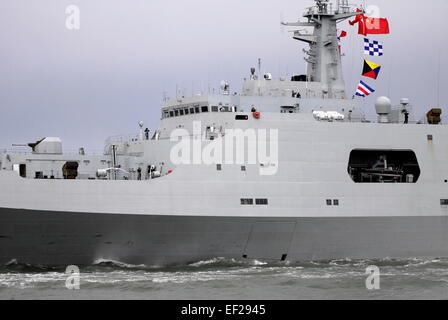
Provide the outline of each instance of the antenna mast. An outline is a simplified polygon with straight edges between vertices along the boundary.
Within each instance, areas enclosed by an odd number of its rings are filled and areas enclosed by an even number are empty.
[[[329,0],[315,0],[315,6],[308,8],[303,16],[308,20],[291,23],[281,23],[284,25],[294,27],[309,27],[313,28],[313,33],[309,33],[307,30],[299,29],[294,30],[293,38],[299,41],[305,42],[310,46],[310,50],[305,52],[308,56],[304,58],[307,63],[307,81],[320,83],[323,98],[345,99],[345,84],[342,73],[342,64],[337,35],[337,23],[357,15],[361,14],[352,9],[347,0],[337,0],[337,4],[335,9],[333,9],[333,3]]]

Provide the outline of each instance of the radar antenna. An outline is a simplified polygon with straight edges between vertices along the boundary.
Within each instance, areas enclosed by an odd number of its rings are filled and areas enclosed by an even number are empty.
[[[296,27],[292,32],[295,40],[305,42],[311,47],[306,53],[305,61],[307,62],[307,79],[311,82],[320,83],[323,98],[345,99],[345,85],[342,73],[342,64],[337,35],[337,23],[357,15],[362,14],[362,12],[356,12],[354,7],[350,6],[347,0],[337,0],[335,10],[333,7],[333,2],[329,0],[315,0],[315,5],[307,9],[304,16],[308,21],[299,21],[290,23],[282,22],[284,26]],[[314,28],[313,33],[309,33],[297,27],[309,27]]]

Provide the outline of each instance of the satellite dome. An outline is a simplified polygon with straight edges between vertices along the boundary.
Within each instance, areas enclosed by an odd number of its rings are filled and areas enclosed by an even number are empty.
[[[376,99],[375,105],[376,111],[378,115],[388,115],[391,111],[391,100],[388,98],[383,96]]]
[[[403,98],[400,100],[400,104],[405,105],[405,106],[409,104],[410,102],[408,98]]]

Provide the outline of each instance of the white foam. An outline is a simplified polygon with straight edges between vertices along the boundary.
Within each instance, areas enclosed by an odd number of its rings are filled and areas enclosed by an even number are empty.
[[[137,265],[130,264],[119,261],[114,260],[110,259],[105,259],[101,258],[94,261],[93,265],[109,264],[122,268],[146,268],[147,266],[143,264]]]
[[[4,265],[6,266],[18,265],[18,263],[17,259],[13,259],[11,260]]]

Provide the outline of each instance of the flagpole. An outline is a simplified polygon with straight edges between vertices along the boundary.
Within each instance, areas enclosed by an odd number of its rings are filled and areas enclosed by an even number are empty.
[[[389,72],[388,87],[388,96],[390,99],[390,95],[391,89],[390,91],[391,85],[392,72],[393,64],[393,58],[391,54],[390,56],[390,68]]]
[[[440,70],[441,52],[440,47],[439,45],[438,54],[438,68],[437,85],[437,106],[435,107],[440,108],[440,78],[441,74]]]

